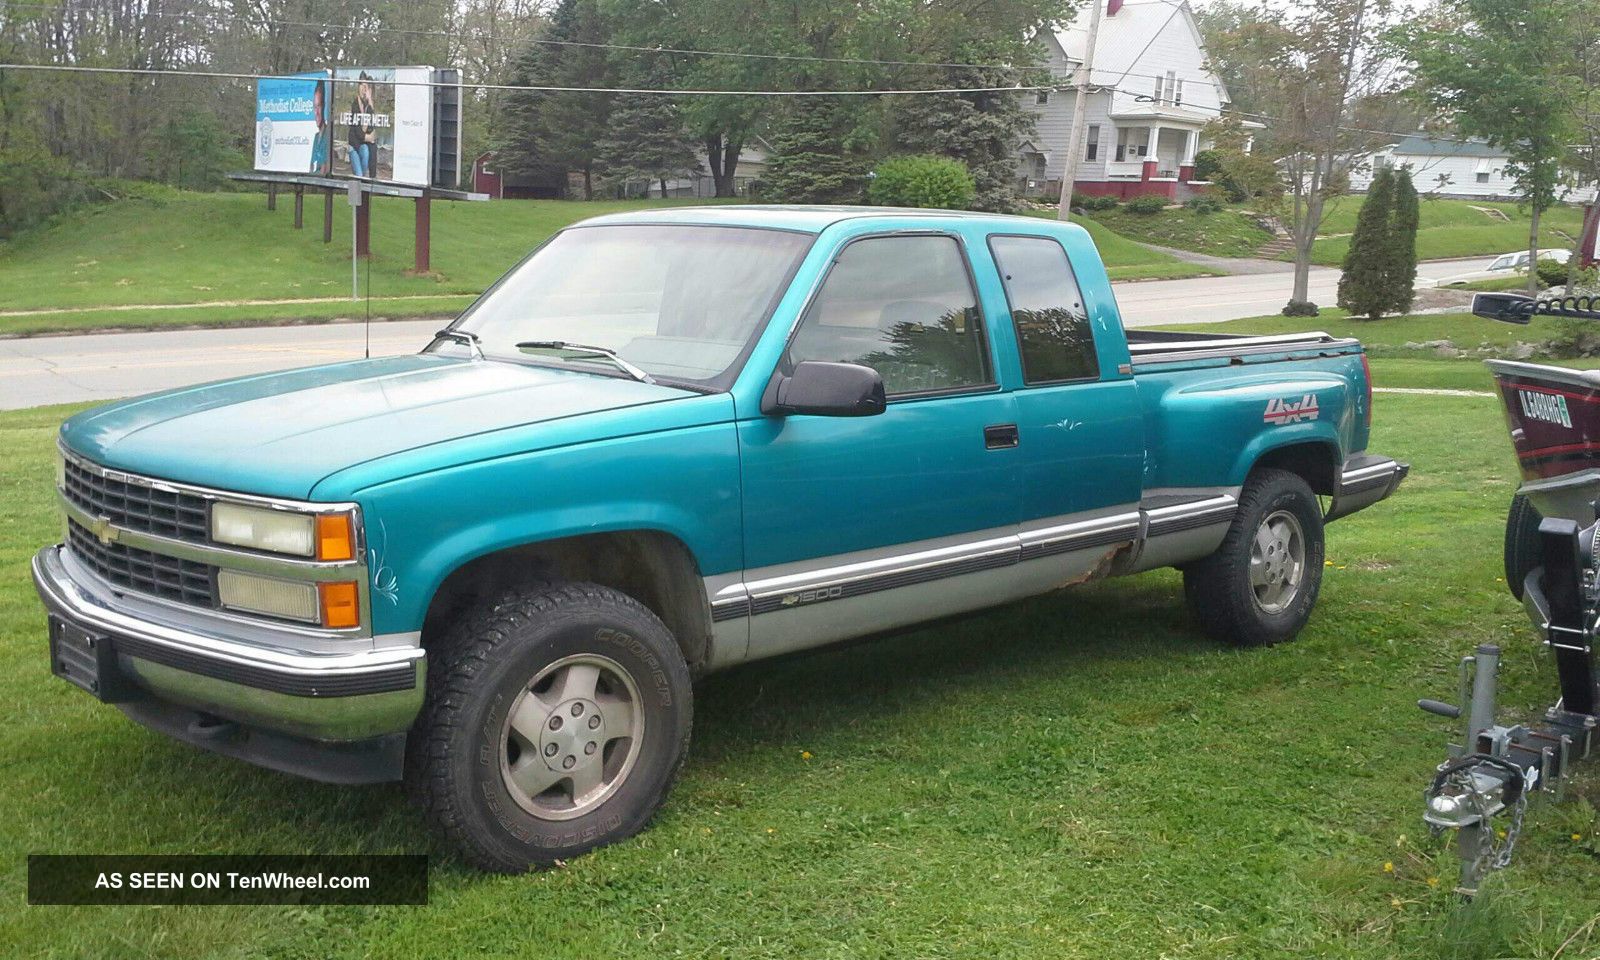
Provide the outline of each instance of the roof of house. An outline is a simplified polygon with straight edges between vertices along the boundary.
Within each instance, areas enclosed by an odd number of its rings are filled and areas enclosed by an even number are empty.
[[[1434,138],[1424,135],[1411,135],[1403,138],[1392,146],[1392,153],[1398,155],[1422,156],[1501,157],[1506,156],[1506,150],[1493,146],[1481,139],[1473,138],[1467,140]]]
[[[1186,25],[1203,51],[1203,41],[1187,0],[1125,0],[1113,15],[1102,15],[1096,46],[1092,82],[1097,83],[1115,83],[1118,77],[1135,71],[1139,60],[1149,47],[1151,40],[1176,18]],[[1054,31],[1056,41],[1069,59],[1081,64],[1086,53],[1089,13],[1082,8],[1071,26]],[[1211,77],[1225,101],[1229,99],[1219,79]]]

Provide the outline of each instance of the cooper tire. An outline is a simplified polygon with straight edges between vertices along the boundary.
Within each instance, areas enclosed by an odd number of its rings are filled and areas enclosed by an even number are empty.
[[[430,654],[425,705],[408,741],[406,781],[433,825],[469,862],[485,870],[510,873],[553,864],[642,831],[663,803],[687,754],[692,720],[692,689],[688,668],[670,632],[648,609],[621,592],[588,583],[546,583],[515,589],[469,611]]]
[[[1520,601],[1523,596],[1523,587],[1527,574],[1542,564],[1538,532],[1542,517],[1525,496],[1515,495],[1512,500],[1507,516],[1504,541],[1504,563],[1506,584],[1513,596]]]
[[[1214,553],[1183,570],[1186,602],[1202,629],[1213,638],[1242,647],[1266,646],[1293,639],[1307,622],[1318,596],[1324,563],[1323,517],[1319,501],[1303,478],[1283,470],[1265,469],[1253,473],[1241,492],[1238,509],[1223,542]]]

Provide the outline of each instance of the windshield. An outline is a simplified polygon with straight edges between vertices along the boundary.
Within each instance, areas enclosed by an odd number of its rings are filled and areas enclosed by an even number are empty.
[[[574,228],[559,234],[499,282],[454,327],[476,335],[486,356],[554,364],[616,375],[622,372],[615,363],[591,352],[519,349],[518,343],[553,342],[604,348],[653,377],[707,384],[729,371],[776,303],[792,270],[813,239],[811,235],[775,230],[685,225],[618,225]],[[464,350],[464,346],[442,340],[434,349]]]

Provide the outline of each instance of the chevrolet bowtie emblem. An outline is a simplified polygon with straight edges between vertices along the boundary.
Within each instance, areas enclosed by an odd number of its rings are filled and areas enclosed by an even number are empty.
[[[102,545],[108,545],[118,539],[119,529],[111,525],[110,518],[100,517],[92,520],[89,529]]]

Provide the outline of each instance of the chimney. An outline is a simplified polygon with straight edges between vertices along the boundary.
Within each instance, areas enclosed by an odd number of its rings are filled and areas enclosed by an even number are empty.
[[[1114,16],[1121,8],[1123,4],[1123,0],[1107,0],[1106,11],[1106,16]]]

